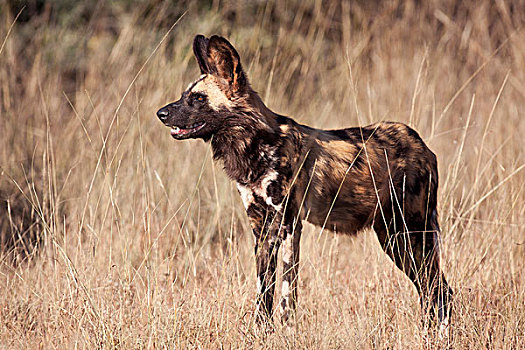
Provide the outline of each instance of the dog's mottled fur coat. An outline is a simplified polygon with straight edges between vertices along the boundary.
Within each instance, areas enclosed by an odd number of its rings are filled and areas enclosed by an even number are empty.
[[[193,47],[202,75],[184,91],[180,99],[163,107],[156,113],[162,122],[171,128],[171,134],[175,139],[201,138],[211,142],[214,158],[223,162],[226,173],[236,182],[255,236],[255,245],[257,280],[257,313],[259,321],[271,321],[278,251],[281,246],[283,263],[282,292],[280,305],[282,321],[287,321],[295,309],[297,298],[297,285],[300,241],[303,219],[339,233],[353,234],[367,227],[373,227],[383,249],[414,284],[419,292],[423,309],[437,315],[442,325],[448,323],[449,305],[452,293],[439,266],[439,230],[437,212],[438,171],[436,158],[416,132],[405,124],[391,122],[383,122],[367,126],[335,130],[321,130],[302,125],[287,117],[275,113],[268,109],[250,86],[236,50],[226,39],[215,35],[208,39],[199,35],[194,38]]]

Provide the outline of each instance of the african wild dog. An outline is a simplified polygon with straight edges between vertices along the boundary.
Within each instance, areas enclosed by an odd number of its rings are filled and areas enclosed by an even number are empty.
[[[211,142],[214,158],[223,161],[226,173],[236,182],[254,233],[258,292],[257,297],[258,321],[271,320],[278,250],[282,243],[283,274],[281,308],[282,319],[286,322],[296,307],[299,248],[303,219],[339,233],[353,234],[367,227],[373,227],[383,249],[415,285],[419,293],[423,309],[437,315],[442,326],[448,323],[449,305],[452,293],[439,266],[439,230],[436,207],[437,203],[438,173],[436,157],[414,130],[401,123],[383,122],[367,126],[336,130],[321,130],[302,125],[287,117],[271,112],[250,86],[236,50],[226,39],[215,35],[209,39],[199,35],[194,38],[193,49],[202,75],[186,89],[179,100],[160,109],[157,114],[163,123],[171,128],[171,135],[176,139],[200,138]]]

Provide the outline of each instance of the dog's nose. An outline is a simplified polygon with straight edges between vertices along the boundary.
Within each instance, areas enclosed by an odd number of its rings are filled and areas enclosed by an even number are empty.
[[[157,115],[160,120],[164,122],[167,118],[169,113],[168,112],[166,109],[160,109],[159,111],[158,109]]]

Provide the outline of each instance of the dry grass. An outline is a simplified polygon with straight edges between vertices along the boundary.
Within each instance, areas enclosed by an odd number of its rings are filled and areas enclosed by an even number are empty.
[[[49,6],[33,0],[9,31],[19,8],[16,1],[0,4],[0,226],[3,252],[0,271],[0,348],[353,348],[394,349],[433,347],[438,340],[423,337],[416,290],[382,253],[371,231],[356,237],[335,236],[308,225],[303,236],[298,319],[294,329],[280,328],[265,337],[253,325],[255,274],[252,237],[237,192],[218,165],[211,162],[209,145],[199,141],[175,142],[154,115],[157,108],[174,99],[199,74],[190,49],[194,34],[224,34],[238,47],[252,84],[272,109],[315,127],[334,128],[385,120],[404,121],[416,128],[438,156],[441,180],[439,201],[444,244],[442,255],[447,276],[456,293],[453,348],[524,349],[525,339],[525,156],[525,40],[525,9],[520,2],[458,1],[359,3],[330,1],[224,4],[220,2],[140,2],[137,6],[123,0],[76,6],[64,0]],[[157,49],[163,36],[185,11],[189,10]]]

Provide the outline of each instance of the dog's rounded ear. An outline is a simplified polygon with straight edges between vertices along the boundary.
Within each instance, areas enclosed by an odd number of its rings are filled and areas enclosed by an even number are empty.
[[[225,38],[213,35],[209,40],[207,48],[207,64],[211,73],[225,80],[231,89],[235,91],[238,91],[244,88],[246,84],[246,79],[245,74],[243,71],[239,55],[233,46]]]
[[[207,64],[207,51],[209,40],[202,35],[198,35],[194,37],[193,46],[193,51],[199,66],[202,74],[207,74],[210,72],[209,68]]]

